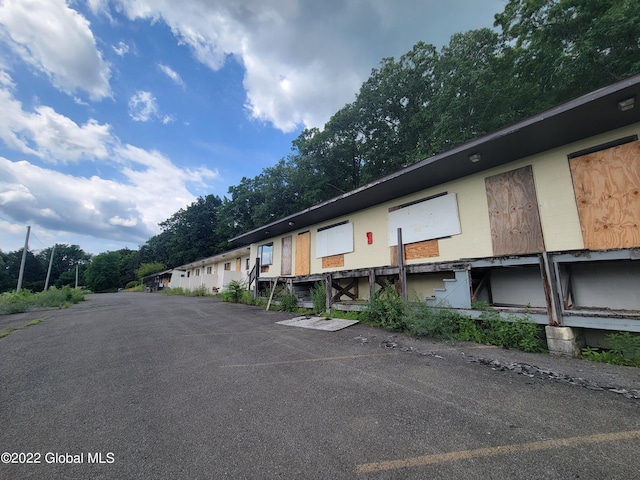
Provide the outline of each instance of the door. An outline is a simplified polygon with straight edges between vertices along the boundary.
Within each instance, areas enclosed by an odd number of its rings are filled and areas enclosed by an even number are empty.
[[[491,234],[494,256],[536,253],[544,251],[544,243],[532,170],[531,165],[489,177],[485,179],[486,192],[489,210]]]
[[[295,266],[295,276],[310,275],[310,232],[308,231],[297,235],[296,243]]]
[[[281,266],[281,275],[291,275],[292,269],[292,236],[282,237],[282,243]]]

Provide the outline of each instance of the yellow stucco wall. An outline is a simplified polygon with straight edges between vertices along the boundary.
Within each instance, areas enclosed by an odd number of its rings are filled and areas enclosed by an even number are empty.
[[[528,165],[532,166],[546,251],[560,251],[584,248],[567,155],[571,153],[631,135],[640,133],[640,125],[636,125],[614,131],[488,170],[360,211],[350,215],[336,218],[324,223],[289,233],[292,237],[292,268],[295,273],[296,234],[307,230],[311,231],[311,274],[389,265],[390,257],[388,234],[388,212],[391,207],[445,192],[456,193],[462,233],[438,240],[439,257],[410,260],[406,263],[420,263],[454,261],[464,258],[478,258],[493,256],[485,183],[486,177],[516,169]],[[316,257],[316,229],[346,220],[353,224],[354,234],[354,252],[344,254],[344,266],[322,269],[322,260]],[[274,242],[273,263],[268,272],[262,275],[271,277],[280,275],[281,255],[281,235],[259,244]],[[251,246],[252,265],[257,255],[259,243]],[[367,244],[366,232],[373,233],[373,244]],[[434,285],[425,285],[419,290],[431,290]],[[368,295],[368,291],[361,291],[360,296]]]

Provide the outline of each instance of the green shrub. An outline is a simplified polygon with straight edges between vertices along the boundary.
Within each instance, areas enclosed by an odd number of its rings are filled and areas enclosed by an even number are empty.
[[[166,295],[171,295],[169,296],[176,295],[188,295],[190,291],[181,287],[174,287],[176,288],[171,288],[162,290],[162,292]]]
[[[429,307],[422,303],[410,303],[406,309],[405,322],[407,330],[412,334],[419,336],[429,336],[451,340],[455,338],[459,331],[459,326],[463,316],[453,310],[435,308]]]
[[[125,289],[129,290],[143,285],[138,281],[130,281],[125,285]]]
[[[206,287],[204,286],[200,286],[190,291],[189,295],[192,296],[206,296],[208,295],[208,291]]]
[[[405,326],[404,312],[405,308],[404,302],[392,284],[386,284],[383,288],[376,292],[365,309],[363,310],[361,319],[375,326],[383,327],[393,331],[397,331],[402,330]]]
[[[547,350],[542,327],[533,322],[527,314],[521,316],[513,314],[504,318],[497,312],[485,306],[478,320],[449,309],[429,307],[419,303],[413,303],[406,308],[405,323],[407,331],[417,336],[428,336],[450,340],[470,341],[478,343],[490,344],[507,348],[514,348],[529,352],[539,352]]]
[[[640,367],[640,336],[629,332],[617,332],[606,335],[611,349],[600,349],[593,347],[587,347],[582,350],[582,358],[593,361],[621,365]]]
[[[511,314],[504,318],[497,312],[492,310],[484,310],[479,318],[476,342],[486,343],[507,348],[514,348],[528,352],[541,352],[546,350],[542,327],[531,320],[527,314],[521,315]]]
[[[67,286],[60,289],[53,287],[47,291],[34,294],[25,289],[18,292],[8,292],[0,295],[0,314],[4,314],[23,313],[29,311],[32,307],[51,308],[65,308],[80,301],[84,300],[84,292]]]
[[[8,292],[0,294],[0,314],[10,314],[27,312],[34,304],[33,299],[33,294],[26,290],[22,290],[19,292]]]
[[[224,289],[222,293],[222,297],[224,301],[229,302],[238,303],[245,297],[243,293],[246,290],[240,281],[232,280]]]
[[[296,312],[298,309],[298,302],[297,298],[294,293],[287,288],[280,288],[276,293],[276,297],[279,303],[280,310],[290,312]]]
[[[313,312],[316,314],[321,314],[326,311],[326,283],[323,281],[317,282],[310,288],[311,300],[312,298]]]

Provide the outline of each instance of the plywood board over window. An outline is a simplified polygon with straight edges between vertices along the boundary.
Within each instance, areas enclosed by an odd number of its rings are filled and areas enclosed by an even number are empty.
[[[532,169],[531,165],[486,178],[485,183],[489,212],[491,233],[494,255],[514,255],[540,252],[544,250],[544,244]]]
[[[640,141],[635,141],[626,144],[570,159],[570,167],[585,248],[593,250],[636,247],[640,246]]]
[[[438,240],[429,240],[427,241],[410,243],[404,245],[404,259],[409,260],[438,257],[439,255],[439,247]],[[390,265],[398,265],[398,245],[394,246],[390,247]]]
[[[322,268],[343,267],[344,265],[344,254],[335,255],[322,258]]]
[[[310,231],[297,234],[295,250],[296,250],[295,257],[295,276],[309,275],[310,271]]]
[[[353,229],[353,224],[348,222],[342,222],[342,223],[318,229],[316,236],[316,258],[320,258],[353,252],[354,248]]]
[[[388,232],[389,246],[396,246],[398,242],[397,230],[401,227],[403,242],[406,244],[419,242],[456,235],[461,233],[457,202],[457,197],[455,193],[445,193],[434,197],[411,203],[411,204],[390,209],[388,217]]]
[[[281,258],[281,275],[291,275],[292,269],[292,236],[287,236],[282,238],[282,242],[281,249],[282,247]]]

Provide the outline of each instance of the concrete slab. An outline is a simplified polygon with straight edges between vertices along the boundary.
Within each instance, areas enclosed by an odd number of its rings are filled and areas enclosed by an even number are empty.
[[[303,316],[276,322],[278,324],[290,326],[327,331],[337,331],[358,323],[358,320],[333,319],[329,319],[322,317],[314,317]]]

